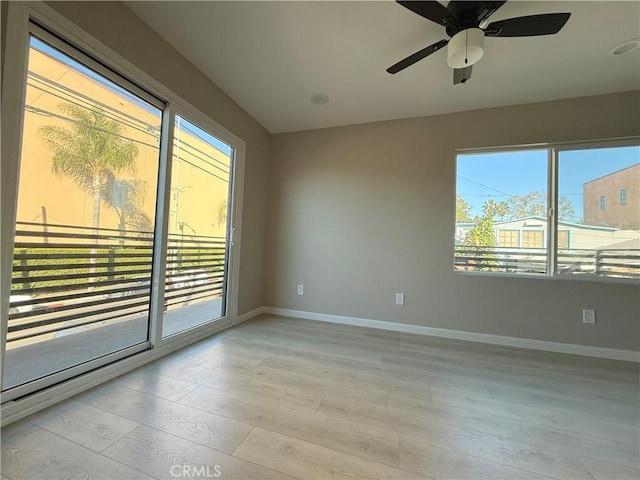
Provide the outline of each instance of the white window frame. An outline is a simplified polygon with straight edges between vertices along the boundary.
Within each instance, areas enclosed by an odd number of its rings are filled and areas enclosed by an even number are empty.
[[[548,178],[547,191],[547,203],[548,207],[547,218],[547,227],[545,231],[547,250],[547,274],[494,272],[452,269],[455,275],[481,276],[555,280],[587,281],[592,282],[634,284],[632,285],[640,285],[640,279],[620,278],[589,275],[574,275],[570,273],[558,272],[557,265],[558,249],[556,248],[558,227],[558,219],[556,214],[558,207],[558,178],[559,154],[564,151],[596,149],[635,146],[640,146],[640,137],[620,137],[616,138],[573,142],[555,142],[495,147],[467,148],[455,150],[456,166],[453,183],[457,188],[457,155],[464,155],[515,152],[530,150],[548,150],[548,161],[547,174]],[[571,247],[571,234],[569,238]]]
[[[3,426],[31,413],[110,379],[237,323],[237,319],[242,206],[246,144],[242,139],[216,122],[207,115],[102,43],[47,5],[41,2],[9,2],[7,7],[5,56],[2,83],[2,142],[0,204],[3,213],[0,228],[0,383],[6,339],[11,278],[19,169],[30,31],[34,23],[64,40],[55,47],[65,51],[66,42],[87,55],[81,60],[109,78],[111,69],[130,82],[132,91],[151,103],[161,101],[164,107],[160,159],[160,173],[156,219],[156,249],[151,305],[149,343],[143,350],[112,363],[113,358],[94,364],[93,370],[22,398],[4,398],[0,411]],[[158,287],[163,284],[166,271],[166,241],[170,197],[173,115],[176,111],[185,118],[198,124],[220,140],[232,147],[234,152],[230,209],[228,213],[230,238],[228,260],[227,305],[226,316],[217,321],[192,328],[180,334],[162,338],[163,301],[164,289]]]

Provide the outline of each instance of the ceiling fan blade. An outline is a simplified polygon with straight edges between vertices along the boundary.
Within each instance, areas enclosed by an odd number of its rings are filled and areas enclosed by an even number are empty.
[[[453,74],[453,83],[454,85],[462,83],[463,85],[466,81],[470,79],[472,71],[473,66],[469,66],[462,69],[454,69]]]
[[[549,13],[508,19],[490,23],[485,30],[485,36],[498,37],[517,37],[534,36],[555,34],[561,30],[568,20],[572,13]]]
[[[447,9],[456,16],[458,20],[471,21],[480,24],[498,10],[507,1],[485,1],[451,0],[447,5]]]
[[[397,0],[397,3],[417,14],[427,19],[444,26],[453,26],[457,24],[457,18],[447,8],[437,1],[403,1]]]
[[[412,65],[422,59],[434,53],[442,48],[448,44],[448,40],[441,40],[409,56],[390,67],[386,71],[391,74],[394,74]]]
[[[483,8],[479,10],[477,19],[478,23],[481,23],[488,18],[503,5],[506,3],[506,0],[504,1],[496,1],[484,2]]]

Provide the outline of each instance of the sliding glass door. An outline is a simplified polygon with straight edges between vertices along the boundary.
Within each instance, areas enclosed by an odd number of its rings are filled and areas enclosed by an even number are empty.
[[[45,35],[30,37],[16,216],[14,254],[2,389],[7,390],[78,366],[99,358],[145,344],[149,335],[149,301],[159,156],[159,132],[162,103],[127,88],[125,81],[117,82],[99,72],[83,55],[63,46],[53,38]]]
[[[185,334],[194,339],[230,322],[229,300],[233,199],[236,148],[212,133],[222,129],[187,105],[164,101],[39,26],[30,23],[24,91],[21,118],[22,143],[10,159],[3,149],[3,174],[17,179],[14,205],[3,203],[3,212],[17,212],[11,236],[3,225],[2,249],[14,255],[10,286],[3,282],[1,295],[9,300],[3,327],[2,401],[10,401],[151,348],[167,345]]]
[[[168,247],[166,266],[165,305],[162,337],[166,337],[225,316],[226,310],[226,289],[229,225],[228,219],[231,178],[234,153],[233,148],[181,116],[175,116],[172,163],[171,199],[169,212]]]

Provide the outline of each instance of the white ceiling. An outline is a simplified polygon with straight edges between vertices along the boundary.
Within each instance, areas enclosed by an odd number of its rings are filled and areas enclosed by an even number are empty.
[[[388,74],[384,69],[412,53],[447,36],[443,28],[390,1],[286,2],[211,2],[126,2],[128,6],[268,130],[274,133],[427,115],[640,89],[640,52],[614,57],[608,53],[615,44],[640,36],[640,2],[553,1],[533,2],[510,0],[491,17],[490,21],[539,13],[571,12],[572,16],[562,31],[554,36],[522,38],[486,38],[484,58],[474,66],[472,79],[464,85],[452,85],[452,72],[446,63],[446,52],[440,51],[395,75]],[[331,100],[323,106],[313,105],[309,99],[315,93],[326,93]]]

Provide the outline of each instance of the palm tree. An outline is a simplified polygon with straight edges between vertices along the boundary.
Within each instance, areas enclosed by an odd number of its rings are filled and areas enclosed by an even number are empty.
[[[122,137],[122,126],[118,121],[108,118],[100,111],[93,109],[87,109],[71,104],[65,103],[58,106],[58,109],[67,115],[73,123],[70,129],[55,125],[46,125],[38,128],[45,144],[53,154],[52,163],[52,171],[61,177],[68,177],[82,189],[93,197],[93,222],[94,234],[98,234],[100,218],[100,207],[110,184],[117,174],[126,173],[135,173],[138,148],[133,142]]]
[[[509,214],[509,208],[508,204],[504,201],[501,201],[496,203],[495,209],[495,213],[499,216],[500,216],[501,221],[504,221],[505,217]]]
[[[152,229],[152,222],[149,216],[143,211],[142,206],[145,196],[146,182],[141,179],[137,179],[123,180],[112,177],[108,182],[102,196],[104,203],[115,211],[118,217],[120,234],[124,237],[126,230],[131,229],[137,231],[138,234],[148,234]]]
[[[52,170],[57,176],[69,178],[79,187],[93,197],[93,209],[92,224],[94,237],[93,244],[97,246],[97,236],[99,232],[101,202],[108,203],[108,194],[117,175],[125,173],[135,174],[138,148],[132,141],[125,139],[122,135],[122,125],[117,121],[107,117],[104,113],[96,109],[88,109],[64,102],[57,107],[72,123],[70,128],[54,125],[45,125],[38,128],[44,143],[52,153]],[[95,263],[96,247],[91,248],[91,263]],[[91,267],[90,273],[95,273],[95,267]]]

